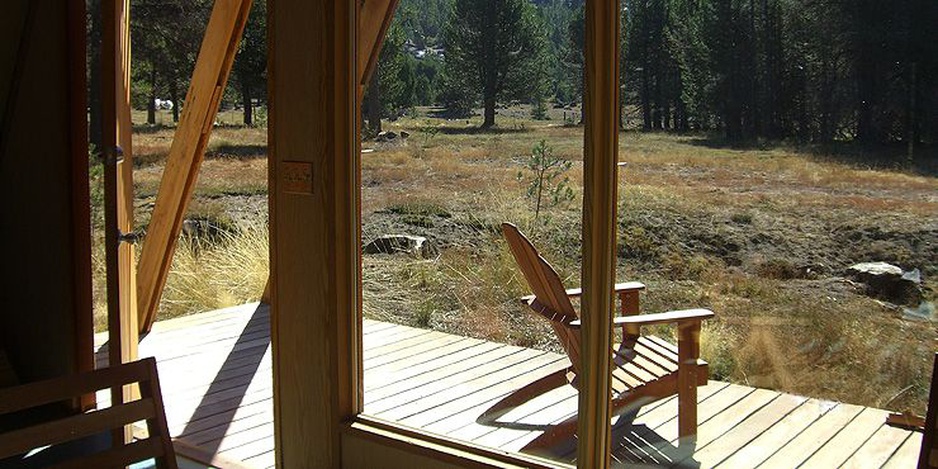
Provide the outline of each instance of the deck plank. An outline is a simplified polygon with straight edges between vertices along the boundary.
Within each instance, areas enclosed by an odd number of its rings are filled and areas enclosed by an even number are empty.
[[[773,453],[796,437],[816,420],[820,418],[824,413],[821,402],[810,398],[803,404],[737,451],[730,457],[715,465],[716,467],[732,469],[742,467],[756,467],[770,457]]]
[[[758,467],[763,468],[789,468],[801,464],[804,460],[830,440],[836,434],[853,420],[864,408],[859,406],[831,403],[833,407],[826,411],[822,417],[813,421],[811,425],[796,437],[789,441]]]
[[[748,445],[763,433],[778,423],[785,417],[805,403],[807,399],[802,397],[782,394],[778,394],[771,402],[724,432],[709,443],[703,443],[699,442],[693,457],[703,467],[713,467]]]
[[[851,468],[859,469],[873,467],[882,467],[889,459],[905,442],[910,436],[909,432],[901,429],[889,426],[884,423],[873,435],[870,439],[863,444],[841,467],[846,469]]]
[[[911,432],[911,433],[901,447],[894,452],[883,466],[883,469],[904,469],[916,467],[918,462],[921,449],[923,436],[918,432]]]
[[[817,468],[817,469],[839,467],[877,431],[885,422],[888,413],[877,409],[864,408],[860,414],[841,430],[822,447],[800,466],[808,469]]]

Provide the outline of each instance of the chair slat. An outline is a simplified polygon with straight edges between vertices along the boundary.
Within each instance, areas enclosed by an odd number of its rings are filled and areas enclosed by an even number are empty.
[[[138,383],[142,391],[142,399],[92,412],[74,415],[28,427],[0,433],[0,459],[25,453],[35,448],[58,444],[89,436],[121,429],[134,422],[146,421],[150,434],[149,438],[59,463],[56,468],[124,467],[129,464],[155,458],[159,469],[177,469],[175,454],[167,427],[159,386],[156,364],[154,358],[145,358],[137,362],[0,390],[0,415],[71,399],[94,391]]]
[[[148,378],[148,368],[141,366],[125,366],[101,369],[72,376],[64,380],[59,378],[26,384],[11,388],[0,389],[0,415],[70,399],[74,397],[123,384],[144,381]]]
[[[34,448],[58,444],[99,433],[126,425],[134,422],[153,418],[155,414],[152,399],[143,399],[122,405],[108,408],[98,411],[68,417],[6,433],[0,439],[0,459],[24,453]]]

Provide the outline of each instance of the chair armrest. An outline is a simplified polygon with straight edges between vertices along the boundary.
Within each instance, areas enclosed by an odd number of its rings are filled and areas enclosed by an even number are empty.
[[[689,309],[676,311],[619,317],[614,318],[613,324],[617,326],[634,325],[643,326],[647,326],[659,324],[678,324],[688,322],[697,322],[715,317],[712,311],[704,309]],[[577,319],[569,324],[572,328],[579,328],[581,325],[581,320]]]
[[[625,292],[638,291],[643,291],[646,287],[643,283],[637,282],[626,282],[614,284],[614,294],[620,294]],[[569,298],[577,298],[582,296],[582,289],[579,288],[566,289],[566,293]],[[519,299],[522,304],[527,305],[533,301],[535,297],[534,295],[527,295]]]

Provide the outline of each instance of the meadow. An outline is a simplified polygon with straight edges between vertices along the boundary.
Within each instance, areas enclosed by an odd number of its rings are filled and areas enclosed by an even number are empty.
[[[923,413],[937,334],[932,309],[897,306],[864,295],[860,286],[842,277],[845,269],[858,261],[884,261],[923,272],[926,301],[935,301],[938,273],[938,179],[932,163],[896,165],[888,150],[864,151],[848,146],[821,148],[759,142],[739,148],[708,136],[629,132],[620,134],[620,170],[618,277],[648,284],[642,307],[645,312],[707,306],[718,315],[703,328],[702,354],[711,364],[712,378],[858,404]],[[571,286],[578,284],[581,246],[582,134],[575,110],[552,109],[550,120],[532,121],[525,109],[500,110],[495,130],[481,133],[478,118],[447,120],[423,109],[383,125],[386,131],[410,134],[387,142],[365,141],[362,159],[363,243],[383,234],[424,235],[439,248],[439,255],[428,259],[399,255],[363,255],[364,316],[541,349],[560,350],[546,322],[521,308],[516,299],[528,291],[497,229],[506,220],[520,225]],[[213,228],[181,240],[160,309],[161,319],[256,300],[263,289],[267,272],[266,128],[236,126],[237,113],[223,113],[213,134],[188,216]],[[172,136],[173,126],[137,127],[134,146],[137,225],[146,226]],[[538,177],[530,169],[532,148],[542,141],[569,166],[553,183],[565,182],[571,195],[545,201],[537,218],[528,188]],[[103,255],[96,249],[98,322],[103,327]],[[653,332],[666,336],[672,333],[664,327]]]

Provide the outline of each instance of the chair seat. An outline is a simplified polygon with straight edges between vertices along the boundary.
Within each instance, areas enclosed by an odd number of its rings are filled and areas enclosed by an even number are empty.
[[[619,343],[614,346],[615,352],[614,360],[617,366],[613,371],[613,380],[614,400],[619,395],[631,392],[650,383],[656,383],[673,379],[676,387],[676,378],[678,367],[678,353],[677,346],[655,336],[640,336],[633,350],[623,349]],[[698,371],[698,385],[706,385],[708,377],[708,364],[703,360],[697,359]]]

